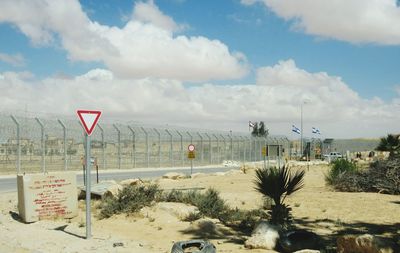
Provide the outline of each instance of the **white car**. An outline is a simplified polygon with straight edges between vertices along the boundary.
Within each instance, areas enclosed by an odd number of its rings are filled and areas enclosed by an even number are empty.
[[[328,162],[334,161],[335,160],[339,158],[343,158],[343,155],[339,152],[331,152],[328,154],[324,155],[324,160],[328,160]]]

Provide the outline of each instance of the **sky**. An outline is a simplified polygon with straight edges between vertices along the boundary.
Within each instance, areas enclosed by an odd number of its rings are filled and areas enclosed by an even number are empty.
[[[307,137],[340,138],[377,137],[400,132],[400,8],[397,0],[218,0],[147,0],[143,1],[123,0],[0,0],[0,112],[8,114],[24,110],[43,115],[75,115],[76,109],[94,109],[103,111],[103,118],[141,122],[148,124],[170,125],[239,132],[249,132],[248,122],[264,121],[271,134],[282,134],[292,138],[298,137],[292,130],[292,125],[300,126],[303,111],[303,134]],[[311,127],[319,128],[322,136],[312,136]]]

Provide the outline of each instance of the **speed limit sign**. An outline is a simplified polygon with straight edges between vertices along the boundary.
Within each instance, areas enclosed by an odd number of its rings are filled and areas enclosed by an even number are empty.
[[[191,143],[188,147],[188,151],[189,151],[191,152],[195,150],[195,146],[192,144]]]

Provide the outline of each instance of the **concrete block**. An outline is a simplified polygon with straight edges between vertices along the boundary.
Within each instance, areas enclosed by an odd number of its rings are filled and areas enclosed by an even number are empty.
[[[24,222],[33,222],[44,219],[65,218],[71,218],[77,216],[78,210],[76,174],[72,172],[59,172],[61,173],[37,174],[33,174],[17,175],[18,203],[19,214]]]

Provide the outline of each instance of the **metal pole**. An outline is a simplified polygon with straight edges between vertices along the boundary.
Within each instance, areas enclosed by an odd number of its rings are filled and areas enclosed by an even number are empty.
[[[214,138],[215,137],[217,141],[217,165],[220,161],[220,153],[219,144],[219,140],[217,136],[218,135],[213,134]]]
[[[225,137],[221,134],[220,136],[222,137],[224,144],[224,156],[223,160],[227,159],[226,158],[226,141]]]
[[[97,124],[97,126],[100,130],[101,134],[102,150],[102,161],[103,167],[101,168],[105,169],[106,167],[105,152],[105,146],[104,135],[104,131],[100,124]]]
[[[136,160],[135,141],[136,139],[135,132],[131,126],[128,126],[128,129],[131,131],[132,135],[132,161],[131,161],[133,164],[133,168],[136,168]]]
[[[201,164],[203,164],[204,156],[204,151],[203,142],[203,138],[199,132],[197,132],[197,133],[200,138],[200,142],[201,158]]]
[[[183,136],[177,129],[176,131],[177,133],[180,137],[180,151],[181,155],[182,167],[184,166],[184,160],[183,145]]]
[[[173,135],[168,131],[170,130],[166,129],[164,130],[166,131],[170,138],[170,142],[169,157],[171,165],[171,167],[174,167],[173,154]]]
[[[230,140],[230,145],[231,147],[230,146],[231,156],[231,160],[233,163],[233,141],[232,134],[232,130],[230,130],[230,136],[229,134]]]
[[[161,135],[159,131],[155,128],[153,128],[156,133],[158,136],[158,159],[159,167],[161,167]]]
[[[35,119],[40,126],[41,130],[41,161],[42,172],[45,173],[45,151],[44,134],[44,126],[41,121],[37,118],[35,118]]]
[[[144,133],[145,134],[146,146],[146,152],[147,164],[147,168],[149,168],[150,159],[149,152],[149,147],[148,134],[146,130],[142,127],[141,128],[141,129]]]
[[[58,123],[62,126],[63,130],[63,135],[64,157],[64,170],[67,170],[67,155],[66,138],[66,128],[62,121],[59,119],[58,118]]]
[[[119,129],[116,125],[117,124],[113,124],[113,127],[116,129],[117,133],[118,149],[118,169],[121,169],[121,133]]]
[[[264,141],[264,147],[262,147],[266,149],[265,152],[266,150],[264,157],[264,169],[267,168],[266,161],[267,158],[268,160],[267,154],[268,156],[267,151],[268,153],[267,148],[267,139],[265,136]]]
[[[186,132],[187,134],[190,138],[190,144],[193,144],[193,137],[188,131]]]
[[[85,152],[86,162],[86,239],[90,239],[91,237],[91,207],[90,203],[91,199],[91,164],[90,160],[91,156],[90,151],[90,137],[86,133],[85,137],[86,141],[86,148]]]
[[[246,144],[245,137],[241,136],[240,135],[241,140],[242,140],[244,145],[243,146],[243,163],[247,162],[246,161]]]
[[[212,162],[212,145],[211,138],[206,132],[205,134],[209,140],[209,163],[211,166]]]
[[[301,105],[301,137],[300,150],[301,148],[300,153],[300,159],[302,159],[303,155],[303,103],[305,102],[302,102]]]
[[[254,154],[253,152],[254,158],[254,162],[258,161],[257,160],[256,151],[256,139],[254,136]]]
[[[10,115],[11,118],[16,125],[17,127],[17,160],[16,159],[17,174],[20,174],[21,166],[21,153],[20,136],[20,125],[16,118],[12,115]]]

